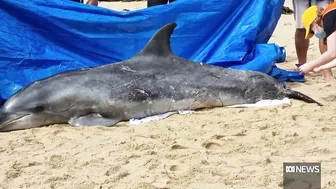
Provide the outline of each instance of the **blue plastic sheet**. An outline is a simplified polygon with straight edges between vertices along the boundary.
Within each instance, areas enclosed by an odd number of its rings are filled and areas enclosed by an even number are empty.
[[[242,0],[238,1],[228,0],[179,0],[173,3],[129,12],[121,12],[64,0],[31,0],[27,1],[9,0],[1,0],[0,13],[0,96],[0,104],[25,85],[42,78],[64,71],[116,62],[130,58],[140,51],[156,31],[164,25],[170,22],[176,22],[178,25],[171,38],[172,51],[177,55],[192,60],[235,69],[255,70],[270,74],[283,81],[290,80],[291,74],[274,66],[275,63],[284,61],[285,57],[284,49],[275,44],[266,44],[273,32],[280,17],[284,0]]]

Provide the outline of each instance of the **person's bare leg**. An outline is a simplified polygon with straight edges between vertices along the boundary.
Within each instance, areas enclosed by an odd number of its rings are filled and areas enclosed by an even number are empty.
[[[86,4],[97,6],[98,6],[98,0],[88,0]]]
[[[297,28],[295,32],[295,42],[296,52],[299,64],[303,64],[307,62],[307,53],[309,46],[309,40],[306,40],[305,37],[305,29],[299,28]]]
[[[329,70],[324,70],[323,73],[324,78],[326,81],[335,80],[331,71],[331,69],[327,69]],[[324,39],[319,39],[319,49],[321,54],[325,53],[327,50],[327,45],[324,44]]]
[[[150,7],[160,5],[167,4],[168,2],[168,0],[147,0],[147,7]]]

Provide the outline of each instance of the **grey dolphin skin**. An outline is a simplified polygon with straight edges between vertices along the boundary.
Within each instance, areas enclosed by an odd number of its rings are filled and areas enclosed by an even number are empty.
[[[218,107],[240,104],[253,103],[266,99],[282,99],[286,97],[302,100],[309,103],[321,104],[301,93],[292,90],[285,87],[272,77],[259,72],[227,69],[221,67],[190,61],[177,56],[172,53],[170,45],[170,37],[176,27],[176,23],[170,23],[161,28],[150,40],[144,48],[134,57],[128,60],[100,66],[65,72],[37,81],[26,86],[9,98],[4,105],[0,113],[0,132],[26,129],[51,125],[68,123],[73,126],[112,126],[121,121],[126,121],[133,118],[138,119],[153,115],[180,110],[196,110],[201,108]]]

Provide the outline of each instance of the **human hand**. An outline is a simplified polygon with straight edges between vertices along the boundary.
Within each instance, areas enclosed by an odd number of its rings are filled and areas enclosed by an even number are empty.
[[[323,66],[320,66],[313,69],[314,72],[319,72],[325,69],[324,68]]]
[[[306,63],[302,65],[299,67],[299,70],[300,72],[305,74],[306,73],[307,73],[313,69],[313,65],[312,67],[309,63]]]

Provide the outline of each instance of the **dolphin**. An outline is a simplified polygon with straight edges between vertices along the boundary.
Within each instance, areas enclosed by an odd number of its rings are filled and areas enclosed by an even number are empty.
[[[171,51],[170,38],[177,24],[169,23],[156,32],[143,49],[132,58],[119,62],[98,66],[63,72],[34,82],[24,87],[10,97],[5,103],[0,113],[0,132],[26,129],[58,124],[69,124],[73,126],[112,126],[121,121],[126,121],[133,118],[137,119],[179,110],[195,110],[204,108],[219,107],[241,104],[255,103],[261,100],[291,98],[302,100],[308,103],[322,104],[299,92],[290,89],[279,82],[274,78],[264,73],[253,71],[227,69],[222,67],[191,61],[177,56]]]

